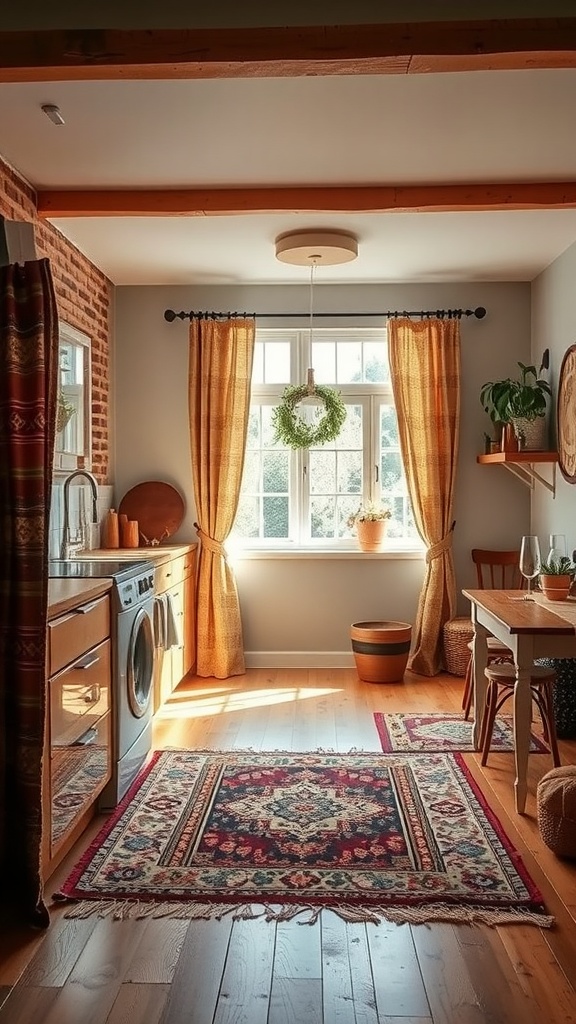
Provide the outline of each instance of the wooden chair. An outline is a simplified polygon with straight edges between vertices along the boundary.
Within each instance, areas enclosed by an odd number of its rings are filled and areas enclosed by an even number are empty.
[[[519,550],[495,550],[474,548],[471,552],[472,559],[476,567],[478,589],[521,589],[526,585],[519,569]],[[470,713],[474,684],[473,659],[473,640],[468,645],[471,653],[466,672],[462,706],[466,721]],[[488,665],[510,661],[512,657],[511,650],[494,637],[488,637]]]
[[[516,678],[516,670],[514,665],[509,662],[496,665],[490,665],[484,670],[488,681],[488,687],[485,706],[481,724],[480,745],[482,752],[481,765],[485,765],[488,757],[496,714],[507,700],[513,696]],[[553,702],[553,686],[557,675],[553,668],[534,665],[532,669],[530,686],[532,698],[539,711],[543,726],[544,740],[550,745],[554,767],[560,766],[560,757],[557,742]]]

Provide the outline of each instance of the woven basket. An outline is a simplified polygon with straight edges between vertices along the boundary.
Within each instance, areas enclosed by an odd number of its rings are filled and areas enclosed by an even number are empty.
[[[576,766],[570,765],[553,769],[541,778],[537,788],[537,817],[539,830],[545,844],[559,857],[576,858]]]
[[[471,619],[466,617],[455,617],[444,624],[443,631],[444,659],[447,672],[464,678],[470,657],[469,642],[473,639],[474,631]]]

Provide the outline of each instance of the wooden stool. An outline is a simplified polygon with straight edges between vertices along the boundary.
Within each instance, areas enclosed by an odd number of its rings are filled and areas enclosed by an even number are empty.
[[[473,649],[474,642],[472,639],[468,644],[469,655],[465,678],[465,683],[462,701],[462,706],[464,713],[464,719],[468,720],[473,697],[474,685],[474,672]],[[511,650],[502,643],[496,637],[489,636],[487,639],[487,661],[488,665],[504,663],[505,662],[513,662],[513,655]]]
[[[516,666],[510,663],[489,666],[484,670],[488,681],[487,697],[481,725],[480,744],[482,752],[481,764],[486,765],[491,742],[494,723],[496,715],[506,701],[513,695],[516,678]],[[530,688],[532,698],[539,710],[543,725],[544,738],[550,747],[554,766],[560,766],[560,758],[557,741],[552,696],[554,682],[556,678],[555,670],[541,666],[533,665],[530,675]]]

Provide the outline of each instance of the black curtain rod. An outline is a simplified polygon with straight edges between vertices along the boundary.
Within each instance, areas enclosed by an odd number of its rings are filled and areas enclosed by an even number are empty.
[[[464,317],[474,316],[479,319],[485,318],[486,310],[483,306],[475,309],[449,309],[410,311],[405,310],[380,312],[354,312],[350,313],[336,312],[313,312],[313,319],[324,318],[337,318],[380,317],[389,319],[396,318],[411,317],[447,319],[460,319]],[[227,319],[235,317],[242,317],[255,316],[259,319],[266,318],[296,318],[304,320],[310,317],[310,313],[283,313],[253,314],[234,312],[183,311],[177,312],[168,308],[164,313],[165,321],[172,322],[176,319],[184,320],[189,319],[214,319]]]

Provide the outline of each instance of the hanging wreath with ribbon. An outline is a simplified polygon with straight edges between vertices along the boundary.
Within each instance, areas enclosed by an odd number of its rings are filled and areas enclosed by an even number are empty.
[[[274,440],[294,449],[317,447],[335,439],[339,434],[346,418],[346,408],[339,392],[328,386],[314,384],[313,370],[309,369],[307,384],[288,386],[284,391],[280,405],[272,411],[272,425],[275,431]],[[316,397],[322,402],[325,411],[321,417],[310,423],[297,413],[297,407],[306,397]]]

